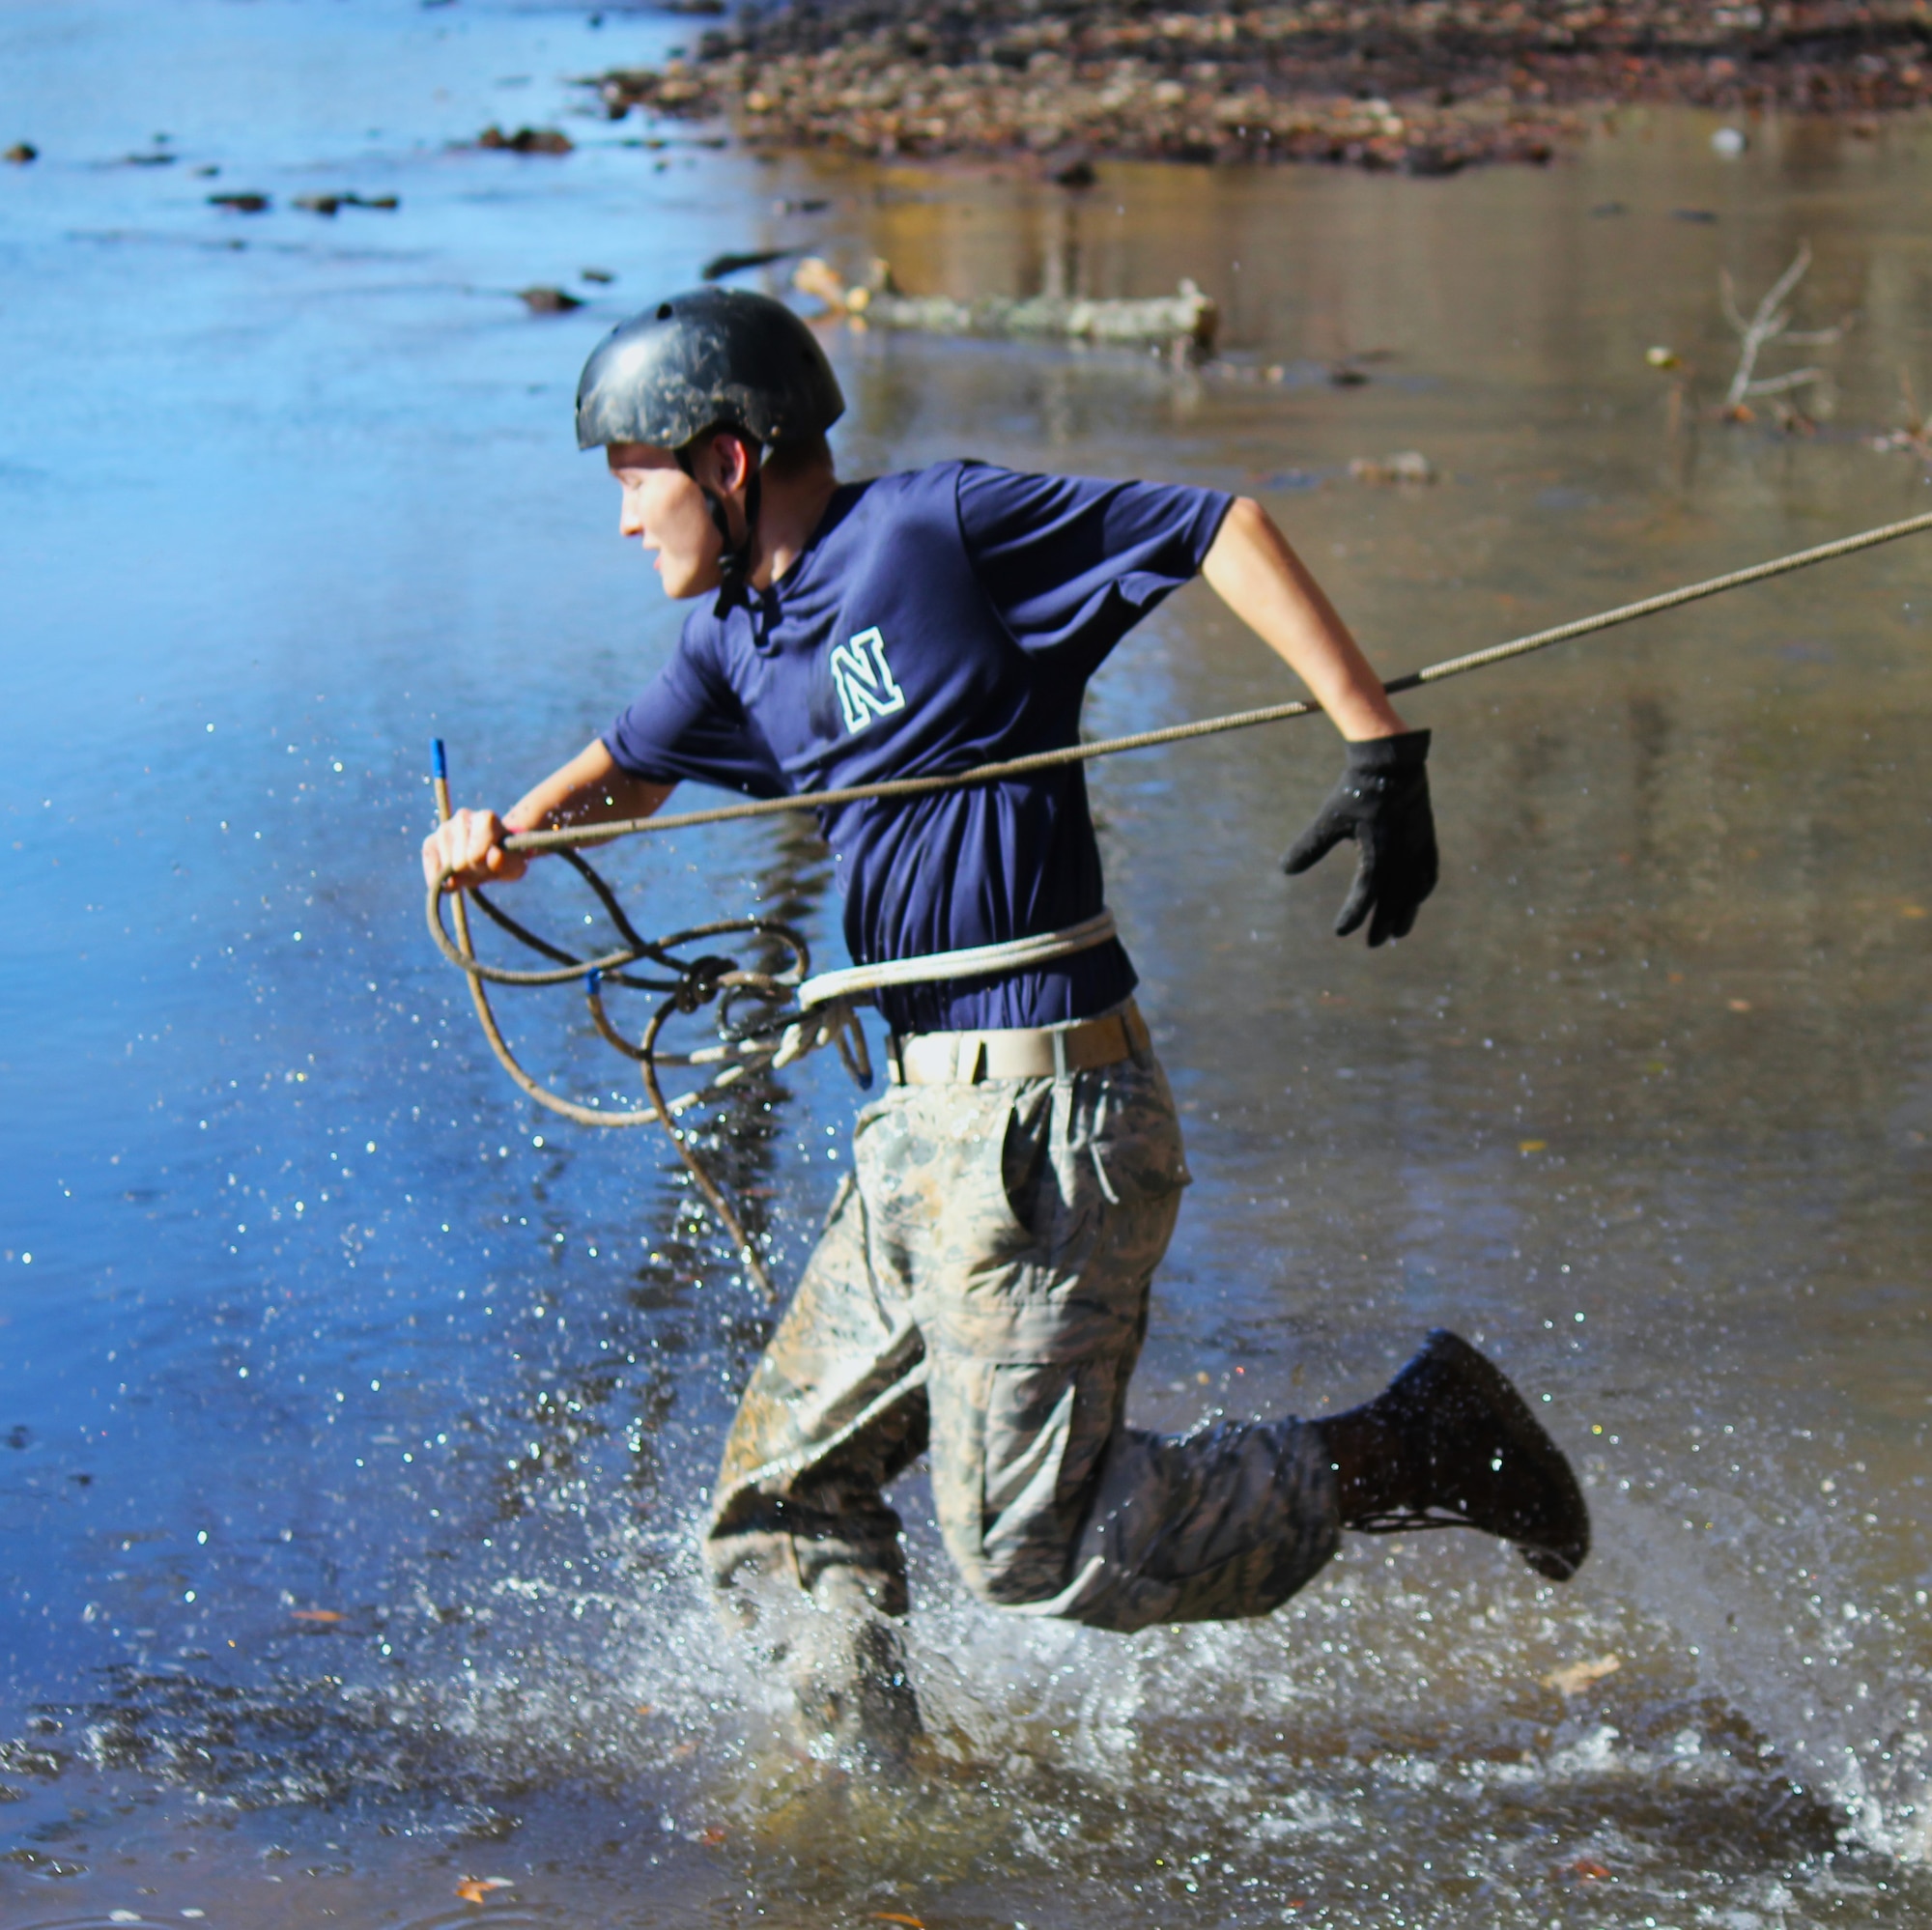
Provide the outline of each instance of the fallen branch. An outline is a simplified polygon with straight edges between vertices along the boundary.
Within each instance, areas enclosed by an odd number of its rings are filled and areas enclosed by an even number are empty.
[[[1175,296],[1141,298],[1092,298],[1050,296],[1024,298],[986,296],[967,301],[940,296],[910,296],[896,289],[887,263],[875,262],[869,283],[847,287],[829,264],[814,256],[800,264],[792,278],[794,287],[824,301],[832,312],[873,326],[948,334],[1054,339],[1111,344],[1158,344],[1203,356],[1211,352],[1218,327],[1218,305],[1190,279],[1182,279]]]

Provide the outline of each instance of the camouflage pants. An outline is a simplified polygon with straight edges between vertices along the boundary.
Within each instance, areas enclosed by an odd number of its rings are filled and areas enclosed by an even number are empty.
[[[1187,1176],[1171,1093],[1152,1056],[1065,1077],[894,1088],[857,1119],[853,1165],[788,1309],[753,1375],[725,1449],[705,1544],[712,1577],[751,1623],[761,1586],[807,1590],[819,1606],[906,1612],[900,1521],[882,1490],[928,1447],[938,1521],[948,1549],[969,1587],[985,1602],[1112,1629],[1267,1613],[1306,1582],[1333,1554],[1339,1535],[1332,1477],[1311,1429],[1298,1421],[1215,1425],[1174,1439],[1123,1425],[1128,1381],[1145,1335],[1151,1278],[1170,1240]]]

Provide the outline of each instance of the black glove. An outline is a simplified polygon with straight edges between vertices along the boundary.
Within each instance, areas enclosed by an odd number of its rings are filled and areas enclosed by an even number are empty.
[[[1283,867],[1292,876],[1309,869],[1344,838],[1358,843],[1358,865],[1353,884],[1335,925],[1336,935],[1347,937],[1374,914],[1367,937],[1371,948],[1409,934],[1419,908],[1437,883],[1438,857],[1426,771],[1431,733],[1423,730],[1349,744],[1345,773],[1325,800],[1319,814],[1287,854]]]

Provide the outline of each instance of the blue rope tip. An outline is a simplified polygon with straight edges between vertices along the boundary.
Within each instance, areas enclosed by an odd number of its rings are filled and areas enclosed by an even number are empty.
[[[439,737],[432,740],[432,766],[431,774],[434,780],[446,780],[447,772],[445,749],[443,740]]]
[[[587,996],[597,994],[601,986],[601,970],[593,967],[585,976],[585,988]]]

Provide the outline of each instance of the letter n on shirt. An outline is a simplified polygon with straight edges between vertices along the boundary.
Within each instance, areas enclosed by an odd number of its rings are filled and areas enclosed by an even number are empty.
[[[848,735],[855,735],[866,729],[873,720],[904,709],[906,699],[888,664],[881,631],[875,626],[854,636],[844,644],[834,646],[829,655],[829,665]]]

